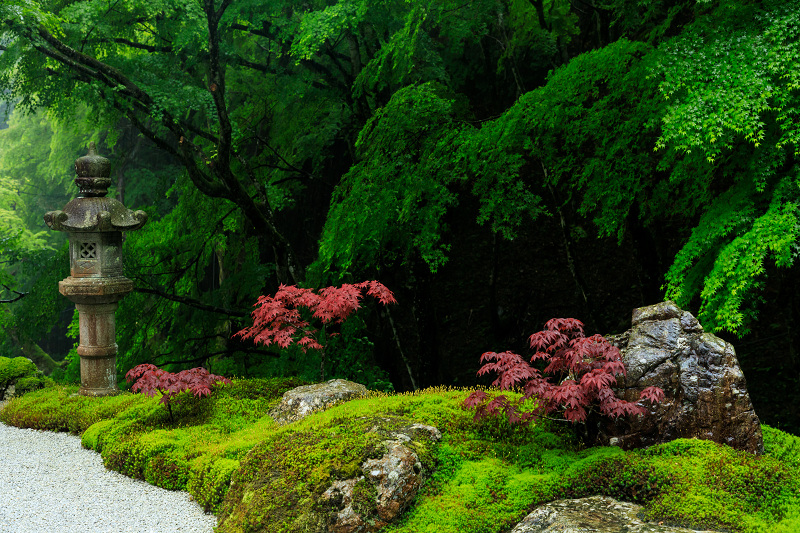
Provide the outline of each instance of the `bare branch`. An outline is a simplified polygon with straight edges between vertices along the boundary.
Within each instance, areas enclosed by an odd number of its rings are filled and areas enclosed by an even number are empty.
[[[140,287],[136,287],[133,291],[147,294],[151,294],[192,307],[202,310],[234,317],[244,317],[248,315],[246,312],[227,309],[215,306],[209,305],[194,299],[167,293],[159,290]]]
[[[153,53],[163,52],[164,53],[172,53],[172,47],[164,46],[154,46],[136,42],[127,39],[121,38],[115,38],[110,41],[117,43],[125,45],[133,48],[140,49]]]
[[[12,303],[18,301],[24,297],[29,293],[25,293],[14,290],[4,284],[3,286],[6,290],[17,294],[17,296],[13,298],[9,299],[0,300],[0,304]]]

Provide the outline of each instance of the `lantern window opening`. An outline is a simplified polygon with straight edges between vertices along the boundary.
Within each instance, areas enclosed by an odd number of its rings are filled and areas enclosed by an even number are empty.
[[[81,259],[97,259],[97,242],[81,242],[80,244],[79,255]]]

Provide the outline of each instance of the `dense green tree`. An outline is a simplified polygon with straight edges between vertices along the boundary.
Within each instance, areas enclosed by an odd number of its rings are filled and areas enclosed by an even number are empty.
[[[755,316],[768,263],[784,268],[791,266],[797,254],[799,194],[797,157],[800,152],[800,131],[797,120],[800,83],[800,5],[796,2],[765,2],[757,5],[723,1],[715,11],[690,26],[686,31],[658,50],[654,75],[659,77],[659,89],[670,105],[662,120],[662,133],[656,146],[661,150],[671,146],[684,157],[706,158],[710,169],[706,199],[709,205],[667,274],[667,295],[686,305],[694,297],[701,296],[700,319],[710,327],[746,334]]]
[[[642,299],[616,297],[627,308],[667,296],[696,311],[707,328],[742,335],[753,329],[767,278],[792,266],[797,253],[797,119],[799,3],[591,0],[577,4],[559,0],[400,1],[132,0],[5,0],[0,7],[0,92],[15,109],[0,157],[1,213],[8,250],[60,249],[41,227],[42,196],[24,196],[36,186],[50,194],[72,195],[65,177],[77,152],[91,136],[115,163],[113,194],[152,215],[147,227],[126,237],[127,273],[137,288],[120,306],[120,364],[207,362],[218,372],[304,372],[297,354],[269,352],[231,340],[230,334],[244,326],[257,294],[274,293],[281,282],[316,286],[378,278],[396,292],[400,304],[382,316],[366,313],[341,342],[339,361],[364,361],[373,341],[399,387],[434,383],[452,315],[439,301],[445,285],[484,344],[502,340],[501,321],[525,320],[526,299],[513,281],[497,282],[506,262],[519,279],[555,256],[553,283],[570,286],[563,309],[573,309],[571,292],[596,328],[613,327],[595,303],[609,278],[639,275]],[[471,302],[463,267],[472,252],[460,243],[475,238],[492,249],[485,302]],[[595,264],[615,254],[633,256],[634,264],[597,274]],[[10,284],[5,300],[30,287]],[[474,376],[477,360],[457,363]],[[539,325],[510,324],[521,332]],[[23,115],[47,107],[49,115]],[[548,227],[547,243],[535,231]],[[478,308],[481,324],[471,323]]]

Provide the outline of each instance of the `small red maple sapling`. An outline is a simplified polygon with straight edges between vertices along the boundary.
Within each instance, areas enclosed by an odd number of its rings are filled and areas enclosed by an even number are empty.
[[[189,391],[198,398],[210,395],[213,386],[218,383],[231,384],[230,380],[222,376],[211,374],[207,369],[200,367],[190,369],[175,373],[170,373],[151,364],[140,364],[127,372],[125,376],[128,383],[135,381],[130,390],[153,397],[157,392],[161,394],[160,402],[166,406],[170,417],[170,421],[174,423],[172,404],[173,398],[182,392]]]
[[[281,348],[286,348],[295,343],[305,352],[309,349],[317,349],[321,355],[320,379],[325,380],[325,352],[323,342],[337,333],[326,332],[326,326],[331,323],[340,324],[360,308],[360,302],[364,295],[375,297],[383,306],[396,302],[393,293],[386,287],[377,281],[367,281],[355,284],[344,284],[340,287],[331,286],[318,290],[281,285],[274,296],[260,296],[255,305],[257,309],[252,312],[254,322],[253,326],[241,330],[234,335],[243,339],[251,339],[255,342],[268,346],[275,344]],[[301,307],[309,310],[312,319],[316,319],[322,325],[321,329],[314,326],[300,312]]]
[[[600,335],[584,336],[583,323],[575,318],[548,320],[544,330],[533,334],[529,339],[530,346],[535,352],[530,361],[542,360],[548,362],[543,372],[547,374],[559,374],[562,378],[558,384],[553,384],[519,355],[512,352],[485,352],[481,357],[482,366],[477,375],[495,372],[499,375],[492,385],[504,390],[521,388],[523,395],[518,401],[509,400],[506,396],[500,395],[490,400],[485,391],[475,391],[464,402],[465,407],[476,408],[475,420],[504,413],[511,423],[525,423],[556,411],[561,412],[566,420],[573,423],[585,421],[589,410],[596,407],[601,415],[614,417],[643,414],[648,411],[640,404],[619,399],[611,388],[617,377],[626,373],[619,350]],[[658,387],[647,387],[640,393],[639,402],[648,401],[652,404],[660,402],[665,394]],[[537,405],[532,411],[523,411],[520,406],[530,398],[536,398]]]

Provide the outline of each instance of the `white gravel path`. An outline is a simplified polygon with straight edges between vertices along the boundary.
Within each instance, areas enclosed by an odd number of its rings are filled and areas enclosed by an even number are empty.
[[[0,423],[0,533],[170,533],[175,532],[210,533],[217,524],[216,517],[205,512],[187,493],[162,489],[106,469],[99,454],[81,447],[80,437],[68,434],[15,428]]]

